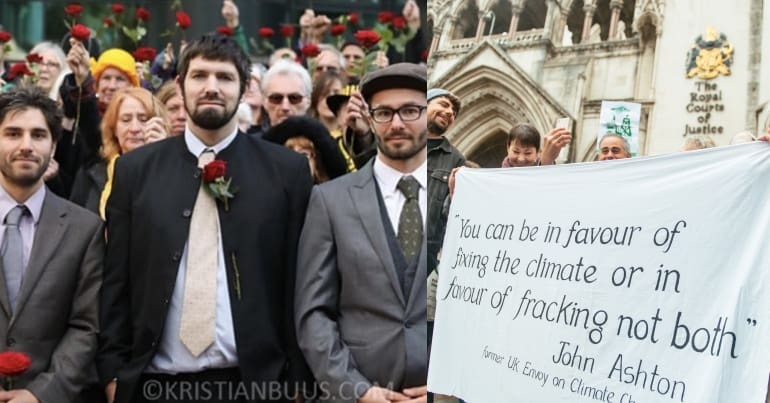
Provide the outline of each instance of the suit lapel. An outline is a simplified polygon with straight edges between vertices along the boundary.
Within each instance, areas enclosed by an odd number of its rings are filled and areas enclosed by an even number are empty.
[[[361,180],[349,188],[349,192],[360,219],[369,239],[386,270],[388,276],[392,287],[395,293],[398,297],[402,305],[405,306],[405,300],[392,258],[386,237],[380,212],[376,186],[377,186],[373,173],[373,166],[371,162],[366,165],[356,174]]]
[[[66,227],[65,224],[66,210],[63,204],[51,192],[47,190],[41,211],[41,215],[36,230],[28,264],[25,270],[17,303],[17,313],[21,312],[35,285],[61,241]],[[12,326],[17,315],[14,315],[10,325]]]

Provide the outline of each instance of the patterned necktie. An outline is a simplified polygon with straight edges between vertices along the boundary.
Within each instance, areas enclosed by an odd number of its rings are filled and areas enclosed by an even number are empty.
[[[180,340],[188,349],[194,357],[198,356],[214,342],[215,334],[216,281],[218,242],[218,213],[215,199],[210,195],[201,183],[192,214],[189,233],[183,303],[180,324]],[[212,150],[205,150],[199,158],[198,164],[201,169],[215,158]]]
[[[5,226],[4,240],[2,250],[3,266],[6,283],[7,293],[12,313],[16,311],[16,302],[22,280],[24,267],[23,264],[23,243],[19,224],[23,215],[27,212],[27,208],[21,205],[17,205],[6,214],[5,221]]]
[[[398,229],[398,239],[403,253],[407,261],[411,263],[419,253],[423,240],[423,232],[422,217],[420,211],[418,198],[419,194],[420,184],[413,176],[409,175],[401,178],[397,187],[404,195],[406,199],[400,215]]]

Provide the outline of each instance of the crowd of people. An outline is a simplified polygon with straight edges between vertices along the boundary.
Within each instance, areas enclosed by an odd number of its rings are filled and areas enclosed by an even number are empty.
[[[8,80],[0,97],[0,215],[3,219],[0,280],[0,339],[23,365],[0,389],[0,402],[315,402],[427,402],[426,295],[427,143],[427,68],[417,60],[390,64],[386,54],[378,55],[368,67],[364,46],[352,41],[339,48],[319,42],[320,54],[310,59],[300,59],[292,48],[277,49],[267,67],[250,60],[239,39],[213,32],[188,43],[176,57],[170,47],[157,56],[152,75],[168,78],[162,86],[147,85],[142,67],[125,48],[99,49],[98,42],[67,37],[64,49],[49,41],[34,47],[40,71],[33,80]],[[419,6],[408,0],[402,13],[409,22],[419,21]],[[222,15],[226,20],[238,17],[233,1],[223,0]],[[0,352],[0,367],[9,364]]]

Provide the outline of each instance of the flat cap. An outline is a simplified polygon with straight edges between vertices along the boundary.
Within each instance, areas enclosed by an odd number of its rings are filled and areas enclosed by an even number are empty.
[[[423,92],[427,90],[427,69],[425,65],[409,63],[397,63],[367,74],[363,78],[360,83],[361,93],[367,103],[369,103],[372,96],[377,92],[388,89],[403,88],[412,89]]]
[[[427,91],[427,101],[429,102],[433,99],[439,97],[449,95],[453,95],[448,91],[444,89],[438,88],[433,88]]]

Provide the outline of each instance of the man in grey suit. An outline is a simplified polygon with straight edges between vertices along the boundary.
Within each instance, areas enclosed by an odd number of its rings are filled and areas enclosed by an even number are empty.
[[[369,107],[369,122],[377,140],[378,155],[358,171],[314,188],[300,240],[295,298],[295,319],[300,347],[327,400],[335,402],[377,403],[394,401],[425,402],[427,393],[426,246],[424,231],[427,201],[427,163],[426,68],[415,64],[399,63],[369,74],[361,81],[361,92]]]
[[[14,390],[0,391],[0,402],[19,403],[51,403],[74,402],[86,383],[97,349],[98,315],[98,297],[101,281],[104,240],[101,222],[97,216],[55,195],[46,189],[42,177],[47,168],[61,132],[61,115],[55,103],[37,88],[22,88],[0,95],[0,217],[2,224],[0,235],[0,343],[5,349],[24,353],[31,358],[31,367],[13,382]]]

